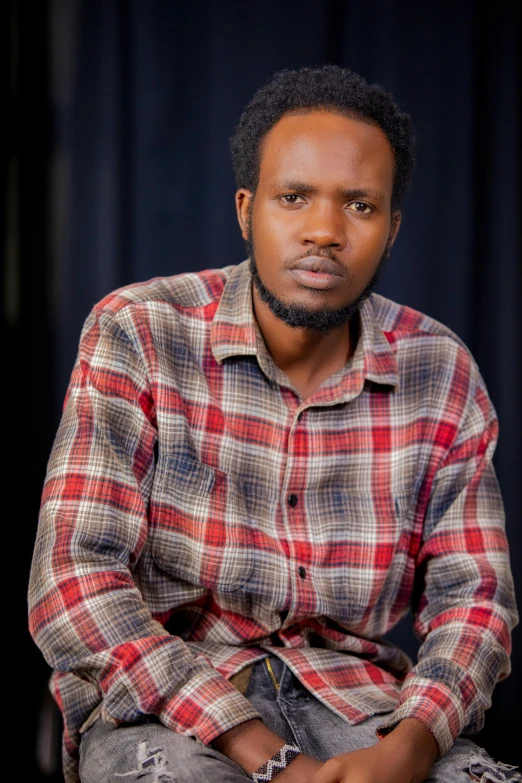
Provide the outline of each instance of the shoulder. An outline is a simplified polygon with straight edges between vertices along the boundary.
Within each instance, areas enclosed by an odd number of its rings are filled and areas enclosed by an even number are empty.
[[[470,351],[463,340],[449,328],[435,319],[406,305],[399,304],[383,296],[374,293],[371,298],[376,321],[391,345],[393,345],[398,357],[423,364],[446,362],[452,357],[476,369],[476,364]]]
[[[112,320],[118,320],[125,314],[131,314],[139,310],[158,311],[166,309],[172,314],[193,310],[199,310],[215,306],[219,303],[225,285],[236,264],[218,269],[209,269],[197,272],[184,273],[166,277],[157,277],[143,282],[131,284],[120,288],[108,294],[93,307],[92,314],[99,317],[104,316]]]
[[[389,341],[393,343],[413,341],[425,339],[444,344],[458,346],[471,356],[464,342],[450,329],[435,319],[408,306],[397,303],[381,295],[373,293],[371,298],[376,319]]]
[[[452,395],[455,402],[459,401],[463,405],[469,402],[480,388],[485,395],[485,386],[475,359],[463,340],[449,328],[435,319],[410,307],[397,303],[378,294],[372,294],[372,303],[376,320],[394,351],[397,359],[401,382],[405,382],[410,390],[414,388],[418,393],[426,394],[429,389],[431,395],[443,394],[445,398]]]
[[[199,344],[210,326],[227,282],[237,265],[232,265],[219,269],[210,269],[164,277],[158,277],[145,281],[124,286],[111,292],[93,306],[83,325],[79,347],[80,356],[89,358],[97,350],[114,353],[120,351],[121,346],[127,346],[144,358],[161,345],[165,345],[171,351],[175,342],[178,349],[187,341],[187,328],[192,335],[190,342]]]

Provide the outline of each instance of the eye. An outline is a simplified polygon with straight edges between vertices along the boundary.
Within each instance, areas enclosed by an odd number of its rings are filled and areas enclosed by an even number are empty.
[[[363,202],[356,201],[349,204],[349,208],[353,211],[357,212],[358,214],[362,214],[366,215],[371,213],[373,210],[373,208]]]
[[[285,194],[279,197],[283,204],[293,205],[299,203],[299,199],[300,199],[304,198],[298,194]]]

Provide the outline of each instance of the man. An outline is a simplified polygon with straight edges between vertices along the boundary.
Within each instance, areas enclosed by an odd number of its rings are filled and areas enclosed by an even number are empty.
[[[432,319],[371,292],[400,228],[400,207],[414,164],[412,124],[385,92],[348,71],[332,66],[277,74],[247,106],[232,141],[238,218],[250,258],[239,265],[158,279],[114,291],[94,308],[85,324],[62,419],[48,469],[30,584],[31,631],[54,672],[52,689],[65,717],[64,765],[67,782],[79,779],[86,783],[121,780],[206,781],[276,780],[280,783],[399,783],[423,781],[520,780],[519,774],[458,735],[479,730],[495,684],[509,673],[510,633],[517,619],[500,496],[491,461],[497,437],[497,420],[476,364],[457,336]],[[416,665],[382,637],[412,607],[421,644]]]

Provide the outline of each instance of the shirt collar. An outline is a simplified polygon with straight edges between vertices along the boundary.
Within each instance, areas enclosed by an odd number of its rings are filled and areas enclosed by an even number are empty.
[[[252,283],[248,259],[233,268],[223,290],[220,301],[213,318],[210,335],[211,348],[216,361],[221,364],[223,360],[232,356],[243,355],[257,355],[258,349],[256,331],[257,323],[253,313],[251,289]]]
[[[248,259],[233,268],[226,283],[212,322],[210,337],[212,353],[219,364],[229,357],[243,355],[255,355],[266,373],[267,360],[272,364],[278,381],[283,374],[271,361],[253,312],[252,297],[252,281]],[[362,388],[365,379],[383,385],[397,387],[399,383],[398,367],[394,349],[376,319],[372,298],[370,296],[360,308],[360,326],[358,343],[351,361],[329,379],[313,396],[314,403],[331,402],[333,389],[345,399],[355,396]]]

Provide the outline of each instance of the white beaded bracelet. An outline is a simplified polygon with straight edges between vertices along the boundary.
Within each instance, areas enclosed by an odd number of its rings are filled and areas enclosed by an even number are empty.
[[[275,778],[278,773],[284,770],[293,759],[301,752],[298,746],[291,744],[285,744],[277,753],[254,772],[252,773],[251,778],[258,783],[267,783]]]

